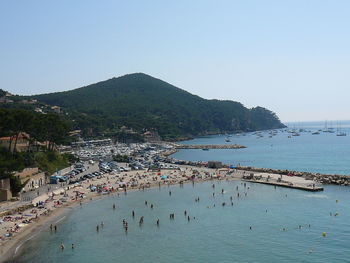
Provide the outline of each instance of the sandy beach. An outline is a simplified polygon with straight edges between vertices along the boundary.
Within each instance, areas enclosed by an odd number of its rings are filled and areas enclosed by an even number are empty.
[[[27,209],[19,213],[15,213],[8,216],[4,216],[0,225],[1,245],[1,258],[0,262],[6,262],[20,253],[21,247],[34,236],[44,229],[49,229],[50,224],[55,225],[63,218],[65,213],[69,212],[73,206],[82,205],[97,198],[107,197],[114,194],[122,194],[126,191],[130,191],[141,190],[147,188],[164,186],[170,184],[188,183],[193,181],[198,182],[210,180],[238,180],[242,178],[244,171],[232,170],[226,168],[220,169],[210,169],[205,167],[179,166],[179,169],[166,169],[159,171],[152,171],[148,172],[139,170],[135,171],[125,172],[118,174],[107,174],[88,180],[83,181],[78,185],[69,185],[64,188],[59,189],[44,195],[40,196],[33,200],[33,204],[40,203],[40,206]],[[290,177],[284,176],[284,179],[293,181],[296,184],[309,184],[315,182],[299,177]],[[258,174],[264,177],[268,177],[277,179],[280,175],[272,174]],[[90,191],[95,188],[100,189],[103,192]],[[4,237],[7,233],[8,237]]]
[[[190,182],[195,175],[196,181],[208,180],[213,178],[217,179],[218,177],[227,175],[227,169],[225,172],[213,169],[185,166],[181,166],[180,169],[168,169],[158,172],[134,171],[126,172],[116,175],[107,174],[88,180],[83,181],[78,185],[69,185],[54,191],[54,196],[51,191],[49,194],[41,195],[32,201],[33,205],[42,201],[42,205],[30,208],[18,213],[14,213],[3,217],[0,225],[1,245],[0,253],[1,257],[0,262],[5,262],[18,254],[23,244],[44,228],[48,228],[50,224],[54,224],[66,212],[70,210],[69,208],[78,205],[83,204],[97,198],[107,197],[111,194],[116,193],[123,193],[126,191],[133,191],[146,188],[157,187],[164,185]],[[102,187],[105,189],[102,193],[92,192],[90,189],[94,187]],[[166,179],[161,179],[160,176],[166,176]],[[6,234],[10,236],[5,237]]]

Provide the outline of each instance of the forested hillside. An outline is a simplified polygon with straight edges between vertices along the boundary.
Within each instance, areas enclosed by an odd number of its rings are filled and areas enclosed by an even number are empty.
[[[96,133],[108,130],[115,130],[124,125],[140,132],[145,129],[156,129],[163,138],[168,139],[184,136],[191,136],[211,133],[243,131],[278,128],[284,127],[275,114],[270,111],[260,107],[248,109],[238,102],[231,101],[207,100],[180,89],[163,81],[141,73],[135,73],[111,79],[70,91],[32,96],[42,102],[63,107],[82,130],[90,128]]]

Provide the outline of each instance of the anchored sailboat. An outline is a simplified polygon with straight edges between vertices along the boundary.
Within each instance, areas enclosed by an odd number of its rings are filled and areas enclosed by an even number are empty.
[[[339,136],[346,136],[347,134],[345,132],[341,131],[341,124],[338,124],[337,133],[336,135]]]

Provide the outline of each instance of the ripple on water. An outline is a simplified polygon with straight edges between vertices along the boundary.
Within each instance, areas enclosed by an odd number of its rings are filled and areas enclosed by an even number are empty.
[[[248,196],[241,195],[239,199],[234,193],[238,185],[241,193],[245,190],[239,181],[216,183],[216,198],[212,197],[212,182],[201,183],[194,186],[186,185],[182,188],[175,186],[170,187],[173,196],[168,196],[168,188],[150,190],[130,193],[126,196],[105,198],[76,208],[59,223],[57,234],[52,234],[48,231],[44,231],[27,243],[21,252],[20,260],[27,263],[54,262],[76,263],[97,262],[115,262],[119,260],[126,262],[165,262],[169,263],[186,262],[307,262],[344,262],[348,260],[344,253],[348,248],[350,206],[346,204],[348,188],[326,186],[324,194],[306,194],[302,191],[283,188],[274,188],[263,185],[249,184]],[[122,219],[129,221],[129,230],[127,236],[122,227]],[[140,228],[137,221],[141,215],[145,218],[144,225]],[[102,220],[105,226],[96,234],[96,227]],[[155,205],[153,210],[143,204],[145,200]],[[67,245],[65,251],[59,251],[61,241]],[[337,211],[340,216],[330,216],[329,211]],[[190,223],[184,215],[185,209],[191,217]],[[175,213],[175,220],[169,220],[169,213]],[[71,242],[77,245],[73,252],[70,248]],[[232,194],[234,205],[231,207],[229,198]],[[136,213],[135,220],[130,216],[133,209]],[[117,210],[112,209],[112,203],[117,203]],[[221,195],[221,189],[225,189],[227,194]],[[194,198],[200,196],[200,202],[195,202]],[[155,223],[160,218],[160,228]],[[327,232],[327,237],[322,237],[322,232]],[[224,200],[228,205],[222,206]],[[339,203],[334,202],[339,199]]]

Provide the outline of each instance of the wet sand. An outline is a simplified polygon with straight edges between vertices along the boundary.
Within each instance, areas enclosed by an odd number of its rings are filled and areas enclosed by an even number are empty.
[[[118,187],[120,180],[130,185],[137,181],[138,186],[127,186],[127,192],[150,188],[159,187],[159,183],[163,186],[178,184],[181,182],[186,183],[192,182],[191,177],[193,174],[197,174],[205,175],[205,178],[195,179],[196,182],[211,180],[211,175],[216,180],[218,171],[214,169],[203,168],[188,166],[181,166],[182,171],[175,169],[171,169],[162,170],[160,174],[169,176],[166,180],[160,180],[160,175],[156,172],[134,171],[124,172],[119,175],[106,174],[100,177],[84,181],[77,188],[70,185],[64,189],[56,190],[55,192],[65,192],[68,201],[55,206],[56,202],[64,196],[57,193],[52,199],[46,195],[39,196],[34,202],[45,201],[45,209],[31,208],[22,212],[11,215],[12,218],[21,218],[12,222],[4,222],[1,224],[0,235],[4,236],[9,229],[13,229],[15,225],[20,225],[22,221],[29,219],[33,221],[17,229],[19,230],[12,233],[13,236],[0,241],[1,246],[0,253],[1,257],[0,262],[7,262],[15,256],[19,254],[20,249],[24,244],[27,241],[44,229],[49,229],[50,224],[55,224],[59,219],[63,217],[66,212],[70,211],[72,207],[89,202],[98,198],[108,197],[112,194],[123,194],[124,190]],[[110,187],[114,187],[115,191],[110,194],[100,194],[89,190],[89,185],[107,185]],[[75,200],[75,190],[84,193]],[[27,218],[22,215],[28,215]],[[34,217],[38,214],[37,218]]]
[[[45,196],[38,197],[38,200],[46,201],[46,208],[41,211],[41,215],[31,223],[19,229],[11,238],[7,238],[0,243],[1,247],[0,252],[1,258],[0,262],[7,262],[20,253],[21,247],[29,240],[43,230],[49,230],[50,224],[56,225],[59,221],[64,219],[65,213],[69,212],[73,206],[83,205],[88,202],[100,198],[108,197],[114,194],[123,194],[124,190],[117,187],[121,181],[128,185],[127,190],[128,192],[140,190],[147,188],[151,188],[162,186],[172,185],[181,183],[201,182],[211,180],[240,180],[244,172],[225,169],[211,169],[203,167],[183,166],[179,166],[182,170],[173,169],[162,170],[160,175],[158,172],[135,171],[125,172],[118,175],[105,174],[99,178],[83,181],[80,187],[73,187],[70,184],[70,189],[65,191],[68,200],[60,205],[53,204],[63,197],[63,195],[57,195],[52,198]],[[115,191],[108,194],[100,194],[89,190],[90,184],[95,185],[105,185],[110,187],[114,187]],[[8,223],[7,226],[1,226],[0,234],[3,236],[8,228],[14,225],[14,222]],[[29,209],[22,212],[22,215],[29,214],[34,216],[33,209]],[[305,183],[305,179],[301,178],[292,178],[300,183]],[[167,180],[160,180],[161,175],[167,175]],[[77,199],[75,191],[81,193]],[[132,188],[131,184],[138,184]],[[20,216],[18,213],[12,216]],[[192,179],[193,174],[195,179]],[[22,220],[17,220],[17,223]],[[309,183],[313,181],[306,181]]]

